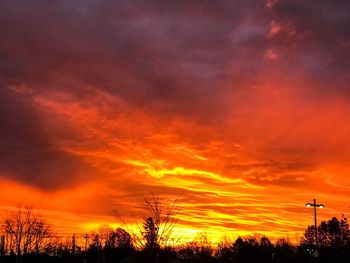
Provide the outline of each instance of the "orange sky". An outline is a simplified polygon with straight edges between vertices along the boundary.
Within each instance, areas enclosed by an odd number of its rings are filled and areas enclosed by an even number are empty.
[[[117,210],[128,222],[133,223],[132,215],[147,216],[143,199],[152,192],[170,201],[180,196],[179,224],[185,236],[192,238],[204,231],[216,242],[224,235],[235,237],[239,235],[264,234],[270,237],[289,237],[293,242],[313,220],[312,210],[303,206],[315,197],[327,207],[318,213],[321,220],[349,212],[350,110],[349,97],[350,44],[348,4],[338,1],[317,3],[313,1],[239,1],[232,3],[164,4],[161,0],[148,3],[127,2],[71,3],[46,3],[18,4],[14,1],[5,1],[0,15],[4,30],[0,51],[1,62],[0,95],[0,185],[1,189],[0,208],[5,214],[20,204],[33,206],[42,211],[60,234],[85,233],[102,224],[116,224],[112,210]]]

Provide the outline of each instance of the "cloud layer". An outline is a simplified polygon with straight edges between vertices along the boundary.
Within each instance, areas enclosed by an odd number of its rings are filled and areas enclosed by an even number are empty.
[[[87,224],[109,215],[116,206],[122,215],[141,210],[144,196],[153,192],[169,197],[183,195],[181,223],[188,228],[210,231],[260,232],[279,236],[301,231],[310,221],[303,204],[316,196],[328,204],[323,217],[345,212],[348,206],[346,198],[350,183],[347,176],[350,151],[349,93],[350,47],[350,7],[348,1],[246,1],[222,1],[144,1],[30,1],[1,1],[0,8],[1,39],[0,46],[0,174],[2,184],[9,187],[9,195],[0,205],[11,206],[28,198],[24,194],[14,195],[18,189],[31,196],[30,201],[49,211],[59,211],[76,215],[88,215]],[[52,202],[39,200],[51,196]]]

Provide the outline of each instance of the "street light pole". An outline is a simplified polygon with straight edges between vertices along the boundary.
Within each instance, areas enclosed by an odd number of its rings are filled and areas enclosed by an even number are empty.
[[[318,237],[317,224],[317,220],[316,205],[316,200],[314,197],[313,201],[314,201],[313,205],[314,209],[314,219],[315,225],[314,223],[315,227],[315,243],[316,249],[317,251],[318,245]]]
[[[318,241],[317,224],[317,217],[316,208],[324,208],[324,205],[322,204],[318,204],[317,205],[316,200],[314,197],[313,202],[314,203],[308,203],[304,206],[309,207],[313,207],[314,209],[314,219],[315,235],[315,252],[317,251],[318,247]],[[315,255],[317,255],[316,253]]]

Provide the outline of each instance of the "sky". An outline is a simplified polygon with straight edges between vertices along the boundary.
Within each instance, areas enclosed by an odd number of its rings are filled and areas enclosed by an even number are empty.
[[[34,1],[3,0],[0,4],[0,212],[5,214],[20,205],[29,205],[43,211],[58,233],[84,233],[102,224],[117,224],[112,211],[117,211],[129,224],[149,214],[143,200],[152,193],[162,197],[166,204],[179,197],[178,221],[183,233],[193,238],[199,233],[206,233],[216,241],[223,236],[257,234],[295,239],[313,222],[313,213],[304,205],[315,198],[326,206],[318,214],[320,220],[349,213],[350,165],[350,2],[345,0],[293,0],[177,1],[173,0],[125,1],[90,0]]]

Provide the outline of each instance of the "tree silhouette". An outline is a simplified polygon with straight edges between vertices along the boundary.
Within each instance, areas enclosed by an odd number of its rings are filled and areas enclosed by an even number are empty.
[[[174,228],[176,227],[177,221],[176,216],[178,212],[178,198],[174,199],[170,204],[163,199],[159,196],[152,193],[150,197],[144,199],[148,210],[151,212],[151,216],[157,230],[157,242],[159,245],[166,246],[170,245],[170,241],[174,239]]]
[[[321,245],[330,247],[337,248],[347,245],[349,242],[349,227],[347,223],[347,220],[344,216],[340,221],[335,217],[327,221],[324,221],[319,225],[318,230],[320,238],[319,237],[320,243]]]
[[[143,221],[136,222],[136,227],[130,227],[123,219],[115,209],[114,213],[117,220],[130,235],[134,246],[140,248],[145,248],[147,241],[144,234],[145,229],[144,227],[147,220],[151,217],[155,228],[156,230],[157,228],[156,237],[157,238],[156,243],[161,247],[172,246],[177,243],[179,238],[173,233],[177,224],[177,220],[176,216],[178,212],[178,198],[176,198],[171,202],[168,201],[153,193],[151,195],[145,198],[145,209],[147,213],[146,216],[140,216],[147,219]]]
[[[116,233],[114,229],[108,225],[102,225],[104,226],[99,227],[98,231],[100,239],[101,239],[105,246],[112,248],[116,247]]]
[[[321,247],[329,247],[336,248],[343,247],[349,244],[350,240],[350,235],[349,226],[347,220],[347,218],[343,215],[340,221],[335,217],[327,221],[322,221],[317,228],[318,234],[318,242]],[[301,241],[301,245],[313,246],[314,242],[315,230],[314,226],[308,226]]]
[[[21,256],[26,255],[30,253],[38,253],[44,250],[44,247],[49,243],[49,239],[53,236],[50,225],[46,223],[42,217],[39,213],[34,213],[33,209],[28,207],[24,208],[17,208],[17,212],[5,218],[3,224],[3,229],[6,236],[9,251],[15,251],[17,256],[17,262],[21,262]]]
[[[301,239],[301,245],[304,245],[309,248],[313,247],[315,242],[315,227],[313,226],[308,226],[304,233],[303,237]]]
[[[131,248],[133,247],[132,243],[132,239],[130,234],[128,232],[121,228],[118,228],[115,233],[116,241],[118,247],[123,248]]]
[[[144,224],[143,227],[144,229],[143,236],[146,241],[145,246],[145,250],[154,250],[152,251],[159,249],[160,245],[159,247],[158,239],[159,229],[155,224],[153,220],[153,217],[150,217],[146,219]]]

